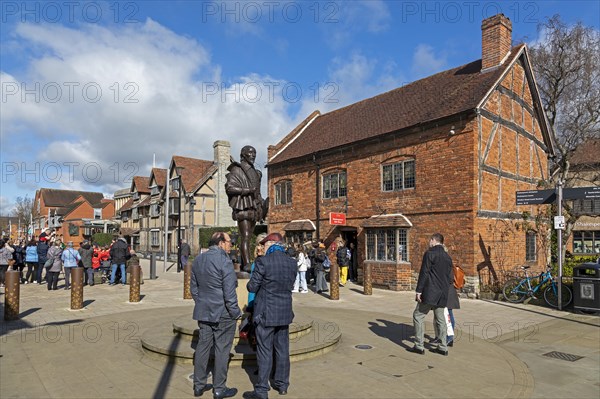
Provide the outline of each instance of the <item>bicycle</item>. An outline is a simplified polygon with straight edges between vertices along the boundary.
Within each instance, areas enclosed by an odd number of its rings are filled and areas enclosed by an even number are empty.
[[[531,297],[535,299],[535,293],[543,286],[547,285],[543,292],[544,300],[551,307],[558,308],[558,284],[556,280],[550,272],[551,268],[547,267],[546,271],[535,277],[530,277],[527,271],[531,266],[521,266],[520,268],[524,270],[525,274],[525,278],[513,278],[509,280],[504,284],[502,292],[506,301],[513,303],[520,303],[524,301],[526,297]],[[570,288],[562,283],[561,295],[562,293],[562,306],[563,308],[571,302],[573,296]],[[532,280],[539,279],[538,283],[532,287]]]

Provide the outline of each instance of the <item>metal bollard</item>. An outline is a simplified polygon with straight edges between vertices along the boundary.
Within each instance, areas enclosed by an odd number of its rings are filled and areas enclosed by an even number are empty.
[[[364,292],[363,290],[364,295],[372,295],[372,266],[369,262],[364,265],[363,286]]]
[[[20,290],[20,273],[15,270],[8,270],[5,274],[5,299],[4,316],[4,320],[15,320],[19,319],[19,312]]]
[[[71,274],[71,310],[78,310],[83,308],[83,290],[84,272],[84,268],[80,267],[73,267],[70,272]]]
[[[339,300],[339,267],[336,261],[332,261],[330,269],[330,300]]]
[[[191,282],[192,264],[188,262],[184,267],[184,276],[183,295],[183,299],[192,299],[191,290]]]
[[[156,255],[153,253],[151,253],[150,258],[150,278],[151,280],[156,279]]]
[[[141,268],[139,264],[133,264],[129,266],[131,272],[130,275],[130,282],[129,280],[130,287],[129,298],[129,302],[140,302],[140,284]]]

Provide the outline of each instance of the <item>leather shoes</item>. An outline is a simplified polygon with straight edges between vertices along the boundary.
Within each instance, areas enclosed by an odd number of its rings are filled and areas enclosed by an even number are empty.
[[[200,389],[194,388],[194,395],[195,397],[199,397],[203,395],[204,392],[214,389],[212,384],[207,384],[202,388]]]
[[[220,399],[225,398],[232,397],[236,395],[238,391],[236,388],[226,388],[221,391],[217,392],[213,392],[213,398],[216,399]]]
[[[287,395],[287,389],[285,388],[278,388],[274,386],[272,386],[273,389],[279,393],[279,395]]]
[[[260,396],[253,390],[254,391],[247,391],[243,393],[243,398],[246,399],[267,399]]]
[[[410,352],[416,353],[422,355],[426,354],[424,349],[418,349],[417,347],[413,347],[408,349],[406,349]]]
[[[449,347],[453,347],[454,343],[454,341],[451,341],[447,343],[448,348]]]
[[[431,352],[439,354],[444,356],[448,356],[448,351],[444,351],[438,348],[433,348],[435,349],[431,349]]]

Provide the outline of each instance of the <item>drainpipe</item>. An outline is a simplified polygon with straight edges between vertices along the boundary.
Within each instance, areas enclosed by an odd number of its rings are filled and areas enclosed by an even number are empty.
[[[316,160],[316,152],[313,155],[313,162],[316,167],[315,180],[316,178],[316,193],[315,197],[316,203],[316,239],[318,243],[320,240],[320,203],[319,199],[320,193],[320,164]]]

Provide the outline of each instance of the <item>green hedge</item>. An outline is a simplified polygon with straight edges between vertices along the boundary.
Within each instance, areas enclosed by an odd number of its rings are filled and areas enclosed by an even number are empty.
[[[92,243],[96,243],[100,246],[110,245],[112,241],[113,237],[113,234],[107,233],[95,233],[92,237]]]
[[[237,238],[239,234],[236,226],[231,227],[215,227],[199,228],[199,242],[200,248],[208,248],[208,244],[211,237],[214,233],[219,231],[223,231],[227,232],[230,236],[236,240],[236,245],[233,246],[236,250],[239,246],[237,242]],[[267,225],[257,225],[254,229],[254,233],[251,238],[250,246],[251,256],[253,255],[256,244],[256,235],[267,232]]]
[[[577,256],[573,256],[567,257],[563,263],[563,277],[573,277],[573,267],[578,266],[583,263],[590,262],[595,263],[598,257],[594,255],[590,256]],[[558,275],[558,263],[555,262],[551,264],[552,270],[552,274],[556,276]]]

